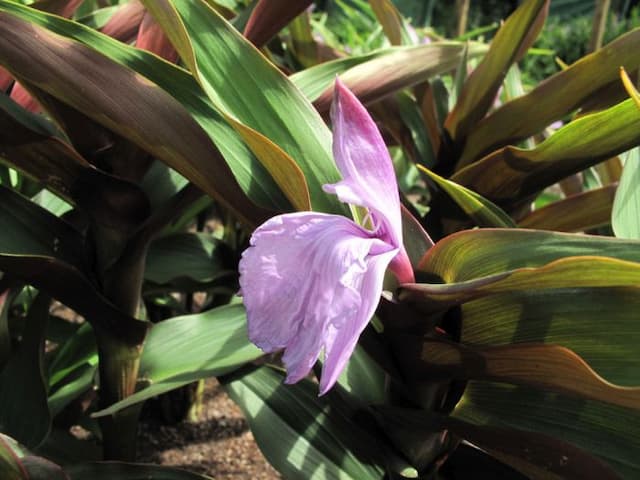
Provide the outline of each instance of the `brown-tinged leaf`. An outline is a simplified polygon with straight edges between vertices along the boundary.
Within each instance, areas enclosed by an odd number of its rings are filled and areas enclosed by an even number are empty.
[[[132,1],[120,5],[116,11],[102,28],[101,32],[120,41],[127,43],[135,38],[145,14],[145,9],[139,0],[130,0]]]
[[[404,27],[402,18],[399,11],[390,0],[369,0],[372,9],[382,27],[386,37],[387,37],[392,45],[402,45],[403,41],[403,33]]]
[[[416,379],[451,378],[458,380],[484,380],[529,386],[580,398],[595,400],[640,411],[640,387],[623,387],[610,383],[595,372],[579,355],[567,348],[557,345],[531,343],[527,344],[475,347],[445,341],[427,340],[416,346],[420,349],[415,358],[416,362],[412,369],[406,370],[409,376]]]
[[[67,200],[71,200],[71,190],[74,183],[84,170],[92,166],[70,146],[44,127],[42,120],[23,111],[5,97],[0,97],[0,156],[13,167],[42,184]]]
[[[518,226],[523,228],[570,232],[579,232],[609,224],[611,220],[611,213],[614,199],[618,184],[614,183],[604,187],[580,193],[552,203],[534,211],[519,221]]]
[[[417,84],[433,76],[455,69],[458,65],[465,48],[463,44],[454,42],[437,42],[413,47],[400,48],[387,55],[380,56],[355,66],[340,75],[340,79],[354,92],[363,103],[369,103],[380,99],[391,93]],[[328,112],[330,107],[333,94],[333,86],[329,86],[313,103],[322,114]],[[470,43],[468,53],[469,58],[477,56],[487,48],[483,45]]]
[[[235,180],[228,166],[207,135],[180,103],[145,77],[117,64],[90,48],[5,12],[0,15],[0,62],[30,83],[56,97],[110,129],[114,130],[173,167],[209,194],[230,208],[249,223],[258,224],[270,215],[250,202]]]
[[[257,47],[261,47],[265,44],[293,19],[305,10],[312,2],[312,0],[298,0],[294,3],[289,0],[259,0],[254,8],[243,32],[244,36]]]
[[[145,13],[139,28],[136,40],[136,47],[149,51],[173,63],[178,59],[178,55],[175,49],[164,33],[160,26],[149,13]]]
[[[72,16],[84,0],[38,0],[29,6],[31,7],[46,12],[51,13],[68,18]]]

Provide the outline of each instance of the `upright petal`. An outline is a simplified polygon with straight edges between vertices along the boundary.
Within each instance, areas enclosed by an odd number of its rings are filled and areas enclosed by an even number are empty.
[[[400,203],[395,173],[387,148],[375,123],[359,100],[337,78],[335,86],[331,115],[333,126],[333,154],[343,180],[333,185],[325,185],[325,191],[336,194],[343,202],[367,207],[371,212],[375,226],[396,246],[401,246],[402,235]]]
[[[382,274],[398,250],[344,217],[318,213],[302,212],[274,217],[256,230],[251,238],[251,247],[244,252],[240,264],[240,283],[248,318],[249,338],[264,351],[269,352],[285,348],[283,359],[288,371],[287,382],[294,383],[307,375],[323,349],[327,357],[322,377],[322,393],[326,392],[334,383],[352,352],[359,336],[375,311],[382,289]]]

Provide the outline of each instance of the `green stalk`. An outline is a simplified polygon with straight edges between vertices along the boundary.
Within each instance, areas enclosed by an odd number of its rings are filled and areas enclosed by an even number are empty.
[[[102,330],[96,332],[98,345],[100,380],[100,407],[105,408],[135,393],[140,360],[144,339],[135,341],[110,331]],[[108,273],[105,288],[105,294],[114,304],[133,318],[136,316],[140,299],[147,248],[147,242],[136,242],[134,238],[129,244],[118,261]],[[138,418],[142,404],[138,404],[108,417],[101,418],[100,423],[103,436],[103,455],[105,460],[135,461]]]

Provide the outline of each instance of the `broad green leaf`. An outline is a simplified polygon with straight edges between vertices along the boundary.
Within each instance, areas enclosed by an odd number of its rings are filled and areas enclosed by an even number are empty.
[[[369,61],[357,64],[340,75],[340,79],[354,92],[363,103],[371,103],[399,90],[415,85],[439,74],[444,73],[456,68],[465,49],[465,45],[457,42],[435,42],[430,44],[408,47],[399,47],[388,50],[388,54],[377,55]],[[328,113],[333,93],[333,86],[329,86],[314,102],[317,109],[324,113]],[[475,57],[485,51],[486,46],[479,44],[473,43],[468,46],[467,55],[471,58]]]
[[[283,372],[264,366],[255,370],[226,378],[223,383],[229,395],[241,408],[247,418],[256,441],[267,459],[288,479],[345,479],[362,480],[383,478],[383,471],[373,463],[372,454],[377,453],[376,441],[347,416],[348,406],[342,401],[331,402],[325,397],[317,397],[317,384],[304,380],[294,385],[285,385]]]
[[[599,375],[575,353],[565,347],[532,343],[509,345],[474,347],[466,346],[458,343],[426,340],[421,345],[420,359],[407,376],[427,381],[439,378],[449,378],[459,380],[485,380],[533,387],[548,392],[554,392],[580,399],[594,400],[640,411],[640,387],[621,387],[610,383]]]
[[[148,382],[148,385],[129,397],[95,414],[97,416],[109,415],[126,407],[200,379],[225,374],[261,356],[262,352],[250,343],[247,337],[245,310],[240,304],[233,304],[197,314],[174,318],[155,324],[149,333],[140,362],[139,372],[140,380]]]
[[[453,199],[456,203],[478,226],[485,227],[503,227],[507,228],[516,226],[511,217],[498,207],[478,194],[452,181],[446,179],[438,175],[421,165],[417,165],[418,169],[433,181]]]
[[[272,64],[214,10],[201,0],[143,1],[162,27],[201,86],[216,107],[241,136],[298,208],[304,208],[304,177],[307,184],[313,208],[321,211],[346,213],[346,208],[335,199],[323,192],[322,185],[335,182],[338,178],[331,151],[331,134],[324,122],[309,102],[278,68]],[[298,167],[305,176],[300,175]]]
[[[354,351],[338,380],[339,384],[347,391],[360,401],[369,404],[381,404],[385,402],[387,395],[385,388],[385,372],[380,367],[359,344]]]
[[[636,355],[640,332],[637,327],[634,313],[640,304],[637,287],[614,287],[576,288],[563,288],[514,291],[496,294],[468,302],[461,306],[462,324],[461,341],[467,344],[479,346],[506,345],[514,343],[541,343],[561,345],[572,350],[581,357],[602,377],[615,384],[625,386],[635,386],[640,384],[640,358]]]
[[[550,0],[527,0],[510,16],[498,31],[492,40],[489,50],[482,61],[468,78],[454,108],[445,122],[445,128],[456,143],[461,144],[478,121],[482,119],[490,108],[510,66],[523,54],[534,41],[544,22],[548,11]]]
[[[147,257],[145,273],[145,280],[158,284],[179,284],[183,285],[206,284],[234,272],[235,267],[232,261],[233,252],[223,243],[209,234],[193,233],[178,233],[159,238],[151,243]]]
[[[533,150],[525,150],[510,146],[498,150],[479,161],[457,172],[451,179],[456,182],[501,205],[508,204],[522,200],[530,195],[538,192],[571,174],[582,170],[599,162],[610,158],[635,146],[640,143],[640,111],[630,99],[604,111],[579,118],[559,130]]]
[[[85,364],[96,365],[98,361],[97,349],[94,332],[89,323],[83,323],[68,340],[57,349],[49,367],[49,386],[54,390],[63,379],[72,372],[85,365]]]
[[[619,82],[618,73],[620,65],[627,67],[631,71],[635,70],[640,62],[640,50],[635,48],[640,37],[640,29],[634,29],[595,52],[582,58],[566,69],[547,79],[527,94],[505,104],[476,125],[470,132],[458,165],[461,168],[481,158],[493,150],[516,142],[539,132],[552,123],[577,109],[599,89],[613,82]]]
[[[621,408],[592,401],[576,400],[550,393],[546,393],[520,386],[516,387],[500,384],[472,382],[467,386],[465,393],[453,414],[454,418],[487,428],[508,429],[513,428],[523,433],[514,437],[526,438],[526,432],[548,435],[574,445],[602,459],[623,478],[631,480],[637,478],[640,471],[640,465],[637,454],[640,443],[640,414]],[[557,466],[558,478],[567,478],[562,475],[562,467],[571,468],[580,467],[580,461],[574,461],[575,456],[565,455],[566,459]],[[590,478],[617,478],[610,475],[603,476],[602,474]],[[577,477],[573,476],[568,478],[589,478],[583,476]]]
[[[582,231],[610,224],[616,190],[620,187],[616,184],[611,184],[604,187],[591,190],[554,202],[534,211],[519,221],[518,226],[522,228],[570,232]]]
[[[404,286],[402,296],[423,302],[429,307],[440,307],[444,304],[458,304],[477,298],[502,292],[513,291],[579,287],[607,287],[634,286],[640,283],[640,263],[595,256],[570,256],[565,258],[561,258],[536,268],[531,266],[502,272],[456,283],[434,284],[423,283]],[[454,266],[464,268],[462,261]]]
[[[85,272],[84,241],[80,234],[62,220],[25,198],[0,185],[0,230],[6,233],[0,237],[0,270],[10,273],[44,291],[84,316],[95,325],[106,328],[122,336],[125,341],[137,343],[143,339],[148,326],[143,322],[136,321],[119,310],[100,293]]]
[[[531,267],[541,267],[551,262],[567,257],[590,256],[608,257],[631,262],[640,262],[640,242],[619,240],[607,237],[549,232],[520,229],[480,229],[459,232],[444,239],[431,248],[420,263],[419,269],[438,276],[446,283],[462,282],[505,272],[518,268]]]
[[[513,480],[534,479],[557,480],[567,479],[602,480],[619,480],[618,476],[606,464],[587,452],[552,436],[507,428],[472,424],[452,418],[428,412],[404,408],[384,407],[375,409],[379,418],[387,430],[406,437],[411,437],[425,442],[437,432],[445,431],[468,441],[475,446],[476,452],[484,452],[489,458],[493,458],[493,464],[482,461],[481,466],[475,465],[475,470],[467,464],[469,460],[468,456],[456,458],[457,454],[464,445],[460,445],[447,462],[447,471],[467,472],[459,478],[474,478],[478,471],[490,478],[496,478]],[[524,477],[505,467],[505,463],[527,475]],[[498,460],[504,463],[496,465]]]
[[[257,204],[269,208],[286,209],[287,203],[271,178],[232,129],[221,117],[192,77],[185,71],[141,50],[129,47],[82,25],[38,12],[11,2],[1,1],[0,12],[4,12],[0,24],[13,39],[15,31],[26,35],[25,29],[41,29],[40,41],[28,43],[35,49],[34,55],[43,54],[42,42],[49,42],[68,64],[78,63],[77,70],[84,71],[85,56],[91,58],[93,72],[97,75],[92,92],[99,95],[98,99],[89,96],[87,90],[82,97],[77,94],[87,82],[84,77],[75,75],[65,79],[70,70],[50,57],[36,63],[32,55],[22,61],[15,54],[30,55],[23,43],[19,49],[7,48],[6,57],[0,51],[0,61],[11,62],[11,68],[37,67],[21,73],[31,83],[53,95],[156,155],[214,197],[232,204],[239,215],[252,215],[252,223],[258,223],[270,215],[267,211],[248,201],[238,186]],[[116,107],[121,104],[124,91],[131,102],[139,108],[122,110]],[[136,124],[136,130],[129,127],[130,123]],[[47,81],[40,77],[46,73]],[[49,31],[41,30],[44,25]]]
[[[25,320],[26,324],[19,346],[13,351],[11,356],[0,373],[0,430],[31,448],[38,446],[48,434],[51,424],[51,418],[47,403],[47,394],[44,376],[43,365],[45,335],[51,299],[40,293],[32,302]]]
[[[96,383],[97,369],[98,371],[97,360],[97,352],[92,363],[85,363],[81,365],[73,371],[71,376],[64,381],[48,398],[48,405],[52,416],[54,417],[61,412],[68,405],[80,396],[91,389]]]
[[[624,156],[625,160],[622,174],[615,197],[611,214],[611,224],[616,237],[621,238],[636,239],[640,239],[640,148],[635,147]]]

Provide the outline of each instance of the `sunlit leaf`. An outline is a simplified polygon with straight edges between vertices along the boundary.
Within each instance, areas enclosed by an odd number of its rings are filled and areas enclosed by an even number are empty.
[[[457,172],[451,179],[456,182],[501,205],[516,202],[538,192],[571,174],[575,173],[627,150],[640,143],[640,111],[630,99],[601,112],[581,117],[562,128],[532,150],[526,150],[510,146],[505,147],[490,154],[481,160]]]
[[[262,352],[250,343],[247,337],[245,312],[241,305],[235,304],[197,314],[165,320],[155,325],[149,333],[142,356],[139,369],[141,380],[149,384],[125,399],[97,413],[98,416],[109,415],[126,407],[200,379],[225,374],[262,355]]]

